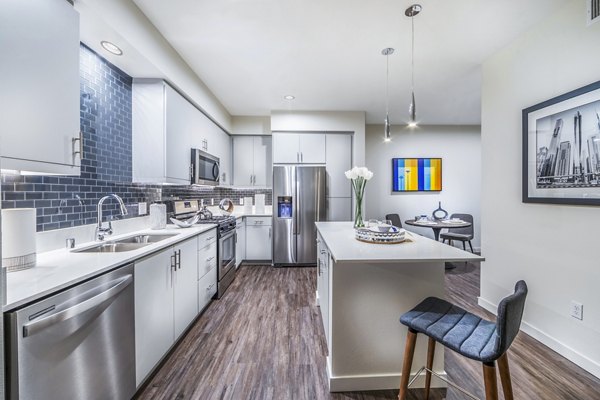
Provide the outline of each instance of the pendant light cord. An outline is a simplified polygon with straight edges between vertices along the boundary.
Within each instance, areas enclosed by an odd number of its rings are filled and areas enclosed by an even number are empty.
[[[388,116],[389,112],[389,54],[386,54],[386,117]]]
[[[411,19],[412,33],[411,54],[411,89],[414,94],[414,41],[415,37],[414,30],[414,16],[412,16]]]

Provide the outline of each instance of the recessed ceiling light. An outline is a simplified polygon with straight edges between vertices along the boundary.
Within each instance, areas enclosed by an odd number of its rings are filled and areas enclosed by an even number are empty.
[[[109,52],[115,55],[119,56],[123,54],[123,51],[116,45],[110,42],[106,41],[101,41],[101,44],[104,49]]]
[[[286,100],[294,100],[295,98],[295,96],[291,95],[285,95],[284,98]]]

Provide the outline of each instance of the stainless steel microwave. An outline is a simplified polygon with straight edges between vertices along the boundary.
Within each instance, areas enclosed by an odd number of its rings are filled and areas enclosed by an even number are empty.
[[[219,158],[201,150],[197,149],[191,149],[191,184],[206,185],[217,186],[219,183],[220,170],[219,162],[220,162]]]

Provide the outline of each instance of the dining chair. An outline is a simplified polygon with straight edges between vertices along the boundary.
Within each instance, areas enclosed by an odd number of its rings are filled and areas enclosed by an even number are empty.
[[[463,249],[466,250],[466,242],[468,242],[470,248],[472,253],[474,252],[471,241],[473,240],[474,236],[474,231],[473,216],[469,214],[456,213],[451,215],[451,218],[457,218],[470,223],[471,225],[467,227],[453,228],[448,228],[448,231],[440,234],[441,239],[444,244],[447,239],[452,246],[454,240],[461,241],[463,245]]]
[[[385,217],[385,219],[391,221],[392,225],[398,228],[402,228],[402,225],[401,220],[398,214],[387,214]]]

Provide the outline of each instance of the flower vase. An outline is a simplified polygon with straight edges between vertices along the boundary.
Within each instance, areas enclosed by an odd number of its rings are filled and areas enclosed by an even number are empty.
[[[362,204],[363,200],[361,195],[359,198],[358,194],[355,199],[355,214],[354,227],[355,229],[364,227],[365,226],[362,214]]]

